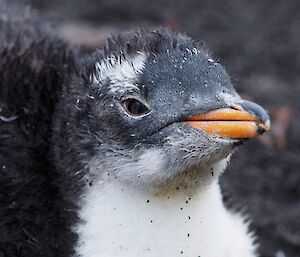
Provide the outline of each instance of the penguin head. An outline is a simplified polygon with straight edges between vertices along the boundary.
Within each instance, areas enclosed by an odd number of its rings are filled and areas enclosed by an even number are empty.
[[[74,108],[80,129],[80,136],[76,136],[80,154],[88,149],[90,154],[84,160],[91,176],[97,178],[109,177],[124,183],[136,186],[163,187],[172,187],[194,183],[204,183],[218,177],[219,166],[224,164],[236,147],[244,140],[260,134],[269,129],[269,118],[264,109],[256,104],[242,100],[235,90],[226,71],[218,62],[214,61],[200,44],[186,36],[166,29],[141,30],[110,38],[104,48],[98,51],[85,61],[84,94],[78,93],[75,101],[85,103]]]

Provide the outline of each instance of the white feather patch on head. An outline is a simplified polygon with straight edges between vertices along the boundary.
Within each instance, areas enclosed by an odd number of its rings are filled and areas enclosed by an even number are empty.
[[[146,55],[140,51],[138,54],[132,57],[129,56],[122,60],[121,57],[112,56],[105,59],[95,64],[95,68],[96,72],[92,74],[90,78],[91,82],[95,85],[99,85],[103,81],[109,78],[111,82],[130,81],[134,80],[139,73],[141,73],[144,67],[146,59]]]

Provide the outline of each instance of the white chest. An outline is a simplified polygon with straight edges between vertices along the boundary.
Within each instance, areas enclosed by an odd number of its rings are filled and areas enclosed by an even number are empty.
[[[226,211],[222,203],[217,183],[205,191],[191,196],[180,190],[171,195],[155,196],[143,191],[121,186],[114,183],[105,186],[99,185],[88,189],[79,214],[82,221],[74,229],[79,236],[79,240],[76,250],[77,256],[88,257],[139,257],[143,256],[154,257],[173,257],[177,256],[188,257],[252,257],[254,249],[251,238],[247,235],[247,228],[238,216],[234,216]]]

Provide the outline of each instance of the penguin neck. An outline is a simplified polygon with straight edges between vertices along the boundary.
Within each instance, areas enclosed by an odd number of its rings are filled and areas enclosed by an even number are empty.
[[[226,227],[227,213],[223,205],[217,178],[209,184],[197,190],[186,188],[181,188],[162,194],[158,194],[151,190],[125,185],[115,180],[102,181],[87,188],[80,204],[79,217],[81,221],[73,228],[79,239],[75,250],[78,256],[87,257],[106,257],[118,256],[129,257],[146,255],[151,257],[158,256],[164,257],[177,256],[209,256],[223,256],[219,249],[225,250],[228,241],[227,234],[231,229]],[[216,248],[210,243],[216,241],[220,243],[220,248]]]
[[[204,256],[205,252],[197,242],[211,239],[213,241],[214,233],[204,235],[202,231],[213,231],[215,226],[213,220],[210,220],[211,215],[221,213],[223,207],[217,181],[213,183],[204,190],[194,191],[183,189],[179,189],[169,194],[158,195],[148,190],[127,187],[112,181],[107,184],[100,183],[87,191],[81,206],[79,216],[82,222],[76,225],[75,230],[79,237],[76,253],[80,256],[85,257],[101,257],[124,256],[122,257],[142,256],[146,253],[150,257],[159,256],[163,257],[176,256],[180,256],[181,250],[190,256]]]

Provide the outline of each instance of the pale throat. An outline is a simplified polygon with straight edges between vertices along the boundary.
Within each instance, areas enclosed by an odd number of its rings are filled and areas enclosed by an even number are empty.
[[[189,256],[206,253],[200,249],[205,249],[207,244],[218,236],[213,232],[218,223],[209,219],[213,213],[222,224],[223,205],[217,179],[212,179],[210,183],[203,187],[186,188],[178,186],[171,190],[167,190],[163,193],[139,187],[130,186],[113,180],[96,183],[92,186],[87,188],[81,203],[79,216],[82,221],[73,228],[79,236],[79,242],[75,251],[83,256],[96,257],[125,256],[140,256],[147,252],[147,256],[157,256],[166,257],[180,255],[181,251],[185,252]],[[200,231],[207,231],[205,236]]]

